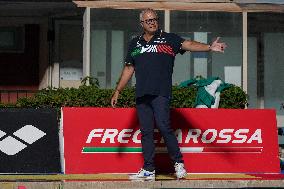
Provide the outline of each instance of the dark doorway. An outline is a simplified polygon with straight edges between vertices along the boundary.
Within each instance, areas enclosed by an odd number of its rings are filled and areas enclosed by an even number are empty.
[[[6,49],[2,48],[0,51],[0,85],[2,89],[9,86],[10,89],[13,86],[17,86],[21,87],[26,86],[38,86],[39,80],[38,61],[39,63],[39,25],[33,24],[27,24],[17,28],[16,27],[6,31],[6,33],[2,32],[8,37],[11,36],[3,46],[10,43],[10,50],[8,45]]]

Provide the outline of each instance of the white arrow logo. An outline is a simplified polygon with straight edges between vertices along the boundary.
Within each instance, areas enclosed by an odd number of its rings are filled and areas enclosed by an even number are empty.
[[[32,125],[26,125],[12,134],[29,144],[31,144],[38,140],[47,134]],[[8,136],[1,141],[0,142],[0,151],[8,155],[14,155],[21,151],[28,146],[15,138],[11,136]],[[0,138],[1,138],[6,135],[6,133],[0,130]]]

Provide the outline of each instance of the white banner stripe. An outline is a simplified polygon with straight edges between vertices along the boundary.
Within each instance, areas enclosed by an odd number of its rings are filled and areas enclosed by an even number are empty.
[[[202,152],[204,149],[204,147],[180,147],[180,151],[183,153],[193,153]],[[165,153],[167,152],[167,148],[165,147],[157,147],[156,149],[157,153]]]
[[[183,153],[262,153],[263,147],[180,147],[180,151]],[[90,151],[86,152],[82,151],[82,153],[141,153],[143,152],[129,151],[110,152],[104,151],[98,152],[94,152]],[[156,153],[166,153],[168,152],[166,147],[156,147]]]

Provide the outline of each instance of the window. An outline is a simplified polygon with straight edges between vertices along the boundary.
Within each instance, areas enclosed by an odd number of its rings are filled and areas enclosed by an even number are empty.
[[[173,78],[173,83],[178,84],[182,81],[190,79],[198,76],[202,76],[206,78],[214,76],[215,77],[219,77],[226,82],[232,83],[241,86],[242,77],[241,73],[242,67],[242,13],[210,12],[199,12],[177,11],[171,11],[170,31],[176,33],[185,38],[194,40],[205,43],[210,43],[219,36],[221,41],[226,42],[229,48],[226,49],[226,53],[187,53],[184,55],[178,55],[176,59]]]
[[[283,25],[284,21],[284,14],[276,13],[248,13],[248,40],[248,51],[249,57],[248,66],[248,92],[250,101],[249,107],[254,108],[273,108],[277,111],[277,115],[283,117],[284,113],[283,105],[284,101],[284,63],[284,56],[283,52],[284,46],[284,29]],[[283,125],[284,118],[281,124]]]
[[[24,28],[22,27],[0,27],[0,52],[23,52],[24,50]]]

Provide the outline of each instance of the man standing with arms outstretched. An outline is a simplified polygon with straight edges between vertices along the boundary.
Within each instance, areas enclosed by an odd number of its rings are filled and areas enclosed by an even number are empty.
[[[154,140],[154,121],[164,139],[170,156],[174,164],[177,179],[185,177],[187,173],[184,167],[184,163],[181,154],[176,137],[170,125],[170,104],[172,84],[172,77],[175,55],[179,53],[183,54],[186,51],[207,51],[224,52],[226,44],[218,42],[219,37],[210,45],[184,39],[173,33],[167,33],[159,29],[157,13],[152,9],[145,9],[140,14],[140,24],[145,32],[142,35],[138,36],[131,41],[128,49],[128,53],[125,60],[125,64],[119,81],[111,100],[111,105],[115,107],[120,93],[124,88],[132,76],[135,70],[136,82],[136,107],[139,120],[142,137],[142,149],[144,160],[143,168],[136,174],[130,177],[131,179],[154,180],[155,176],[154,153],[155,149]]]

